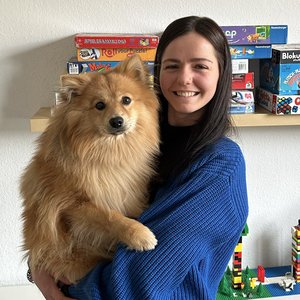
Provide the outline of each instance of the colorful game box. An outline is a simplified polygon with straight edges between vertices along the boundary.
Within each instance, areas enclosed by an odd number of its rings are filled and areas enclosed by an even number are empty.
[[[260,88],[257,91],[257,99],[256,99],[258,104],[266,109],[271,112],[278,115],[296,114],[300,114],[300,95],[280,95],[272,93],[264,89]]]
[[[254,89],[254,72],[248,72],[250,73],[238,74],[233,74],[232,77],[232,89],[235,90],[241,90],[250,89]]]
[[[253,25],[247,26],[239,25],[237,26],[221,26],[222,29],[230,45],[251,45],[255,44],[259,45],[272,44],[287,44],[288,25]]]
[[[289,95],[300,94],[300,44],[297,49],[295,46],[291,47],[287,45],[284,47],[277,47],[272,50],[272,59],[262,59],[260,62],[260,83],[261,87],[265,88],[271,92],[283,95]]]
[[[271,58],[272,54],[272,46],[270,45],[231,45],[229,46],[232,59],[254,59]]]
[[[84,61],[86,62],[78,61],[75,56],[68,61],[67,62],[67,72],[72,75],[77,75],[81,73],[90,72],[100,72],[108,70],[116,66],[121,62],[119,61]],[[148,67],[151,74],[153,74],[154,63],[152,62],[145,62],[145,63]]]
[[[285,45],[277,45],[273,46],[272,53],[272,59],[266,59],[260,61],[260,85],[265,88],[275,93],[283,95],[289,95],[300,94],[300,44],[289,44]]]
[[[116,48],[112,49],[100,48],[84,48],[82,49],[77,49],[77,60],[80,61],[121,61],[135,54],[139,55],[143,61],[154,61],[156,52],[156,49],[138,48]]]
[[[74,38],[76,48],[156,48],[160,39],[157,35],[137,34],[123,34],[101,33],[77,33]]]
[[[232,114],[238,114],[253,113],[255,112],[255,108],[254,97],[253,92],[249,90],[233,90],[232,93],[232,97],[230,105],[229,112]]]
[[[81,73],[90,72],[99,72],[108,70],[119,64],[119,61],[115,62],[116,61],[109,62],[105,61],[101,62],[97,61],[88,61],[84,62],[80,61],[77,61],[76,56],[75,58],[71,58],[67,63],[67,70],[68,74],[75,75],[77,75]]]

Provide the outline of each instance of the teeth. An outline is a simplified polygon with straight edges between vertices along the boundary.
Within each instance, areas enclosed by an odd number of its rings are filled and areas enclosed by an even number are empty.
[[[191,97],[196,95],[198,93],[194,92],[190,92],[190,91],[188,92],[178,91],[175,93],[179,96],[186,97]]]

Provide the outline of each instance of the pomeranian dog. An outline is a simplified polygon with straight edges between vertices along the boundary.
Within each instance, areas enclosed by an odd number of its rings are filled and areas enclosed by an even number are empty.
[[[88,73],[80,75],[66,75],[61,77],[61,102],[57,107],[46,129],[39,138],[37,150],[29,164],[22,175],[20,188],[23,199],[23,229],[25,258],[29,258],[31,270],[44,269],[57,280],[64,278],[73,283],[82,277],[99,261],[111,258],[117,243],[121,242],[131,249],[141,251],[154,249],[157,243],[155,236],[150,230],[136,219],[147,206],[149,182],[155,171],[155,159],[159,152],[159,132],[158,117],[159,103],[151,85],[149,74],[139,56],[135,55],[105,73]]]

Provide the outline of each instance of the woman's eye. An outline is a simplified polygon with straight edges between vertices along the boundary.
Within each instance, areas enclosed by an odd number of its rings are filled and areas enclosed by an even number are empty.
[[[178,65],[172,64],[174,65],[167,65],[163,68],[166,69],[174,69],[178,68]]]
[[[106,106],[104,102],[100,101],[98,102],[97,102],[95,106],[97,108],[95,109],[102,110],[106,107],[104,106]]]
[[[196,69],[207,69],[209,68],[205,65],[201,64],[198,64],[193,67]]]
[[[130,97],[126,96],[123,96],[121,100],[124,105],[129,105],[131,102],[132,101]]]

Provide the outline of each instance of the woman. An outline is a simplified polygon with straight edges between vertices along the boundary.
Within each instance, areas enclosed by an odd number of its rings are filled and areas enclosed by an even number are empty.
[[[77,285],[69,287],[68,291],[71,296],[78,299],[209,299],[216,299],[218,285],[230,259],[246,221],[248,210],[244,159],[239,147],[225,136],[230,126],[228,107],[231,94],[231,59],[226,39],[220,27],[210,18],[191,16],[176,20],[167,27],[162,36],[157,51],[155,67],[155,86],[162,104],[161,117],[162,154],[159,166],[160,180],[153,186],[153,197],[151,206],[139,219],[155,233],[159,243],[155,250],[140,253],[127,250],[124,246],[119,247],[112,262],[107,264],[100,264],[95,268]],[[33,274],[35,281],[47,299],[68,299],[61,294],[48,274],[42,272]]]

